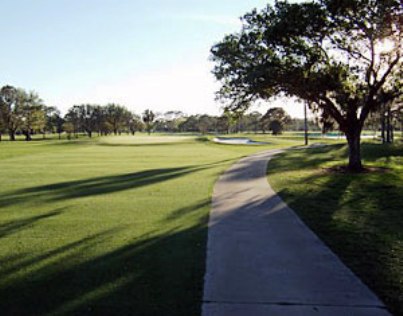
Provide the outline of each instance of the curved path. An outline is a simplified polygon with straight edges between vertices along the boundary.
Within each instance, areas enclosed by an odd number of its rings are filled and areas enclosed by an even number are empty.
[[[203,316],[227,316],[294,315],[389,315],[383,304],[318,238],[273,191],[267,181],[266,172],[267,162],[272,156],[281,151],[271,150],[242,159],[223,174],[215,185],[209,224],[206,270],[202,311]]]

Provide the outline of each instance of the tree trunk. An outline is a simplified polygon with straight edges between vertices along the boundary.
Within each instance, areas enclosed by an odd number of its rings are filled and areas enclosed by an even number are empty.
[[[59,141],[61,138],[61,133],[59,131],[58,136]]]
[[[346,133],[349,149],[349,157],[348,170],[354,172],[361,172],[363,169],[361,159],[360,144],[360,140],[361,128],[355,127],[354,127]]]
[[[24,132],[26,142],[27,141],[31,141],[32,139],[30,132]]]
[[[391,143],[392,142],[391,135],[391,109],[389,104],[386,111],[387,115],[386,128],[386,141],[387,143]]]
[[[309,145],[308,144],[308,131],[307,114],[307,105],[308,104],[304,103],[304,134],[305,146]]]
[[[9,130],[9,137],[10,141],[15,141],[16,140],[15,137],[15,131],[13,130]]]
[[[381,135],[382,143],[384,143],[386,142],[385,131],[386,124],[385,121],[385,111],[384,106],[382,106],[380,112],[381,110]]]

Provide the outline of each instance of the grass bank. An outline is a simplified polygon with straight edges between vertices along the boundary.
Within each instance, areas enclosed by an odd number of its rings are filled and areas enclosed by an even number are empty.
[[[328,168],[346,163],[347,149],[345,145],[335,144],[320,148],[288,151],[278,156],[269,163],[268,170],[269,180],[272,186],[288,204],[292,208],[296,211],[306,224],[314,230],[368,286],[372,288],[396,315],[403,315],[403,170],[403,145],[384,145],[365,143],[362,149],[364,165],[379,168],[376,172],[357,174],[344,174],[329,172]]]
[[[136,135],[130,136],[97,138],[91,139],[0,142],[0,311],[5,315],[197,315],[200,311],[207,231],[206,227],[213,185],[220,173],[240,157],[269,148],[296,145],[294,141],[266,138],[271,143],[266,146],[235,146],[219,145],[193,137],[155,136]]]

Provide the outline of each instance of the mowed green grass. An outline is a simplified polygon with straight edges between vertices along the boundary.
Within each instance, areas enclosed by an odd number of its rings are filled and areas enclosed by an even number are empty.
[[[153,136],[138,135],[62,141],[54,140],[26,142],[0,142],[0,310],[3,315],[198,315],[200,311],[203,281],[208,216],[213,185],[220,173],[242,156],[266,149],[298,144],[290,140],[278,140],[265,136],[272,144],[265,146],[237,146],[219,145],[193,137]]]
[[[380,168],[374,172],[359,174],[344,174],[328,172],[327,168],[346,164],[347,147],[341,144],[331,145],[323,148],[287,151],[271,161],[268,166],[269,182],[280,195],[300,216],[342,259],[362,280],[376,292],[394,314],[403,316],[403,145],[385,145],[365,143],[362,149],[363,158],[365,166]]]

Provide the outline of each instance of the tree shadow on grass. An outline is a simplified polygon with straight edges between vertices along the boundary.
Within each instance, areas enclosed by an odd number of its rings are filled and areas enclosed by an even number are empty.
[[[10,221],[0,224],[0,238],[5,237],[18,232],[26,227],[29,227],[42,220],[50,218],[61,214],[65,208],[64,206],[64,208],[60,208],[44,214],[29,217]]]
[[[302,149],[291,149],[287,152],[278,154],[270,163],[270,173],[280,173],[289,171],[302,170],[312,168],[317,168],[324,163],[331,161],[345,161],[345,156],[347,152],[347,147],[343,144],[335,144],[333,145],[329,145],[322,147]]]
[[[8,275],[8,279],[0,281],[0,309],[4,315],[195,315],[200,314],[204,269],[207,214],[203,212],[192,226],[187,228],[173,228],[137,238],[119,245],[115,249],[91,255],[91,248],[107,243],[116,234],[121,232],[126,228],[120,227],[68,243],[40,254],[28,255],[24,257],[9,258],[8,269],[1,276]],[[188,212],[200,208],[200,202],[187,208]],[[177,215],[187,216],[186,212],[178,210]]]
[[[168,142],[152,142],[146,143],[148,142],[142,143],[102,143],[102,142],[95,144],[99,146],[110,147],[155,147],[168,146],[172,146],[193,144],[196,142],[193,140],[177,140],[179,141],[172,142],[166,141]]]
[[[15,204],[28,202],[40,198],[46,201],[57,201],[92,196],[102,195],[147,186],[171,180],[193,173],[217,166],[225,163],[230,160],[223,160],[216,162],[201,165],[169,168],[160,168],[124,174],[91,178],[80,180],[56,183],[18,190],[10,192],[0,198],[0,208]]]
[[[362,146],[362,155],[365,159],[365,161],[369,161],[372,162],[377,160],[381,158],[384,159],[389,160],[391,157],[396,156],[402,157],[403,155],[403,146],[398,144],[381,144],[383,145],[378,144],[366,143],[366,144]]]
[[[284,189],[278,193],[288,204],[291,208],[295,210],[305,223],[315,231],[325,243],[329,245],[356,274],[377,293],[394,313],[399,314],[403,313],[403,299],[401,295],[403,288],[401,281],[403,270],[399,262],[403,255],[403,249],[401,245],[403,217],[401,199],[402,185],[399,176],[393,173],[351,174],[337,174],[320,172],[300,179],[295,183],[296,187]],[[312,187],[313,182],[319,184]]]
[[[202,208],[210,205],[211,204],[211,200],[209,197],[208,199],[204,199],[199,201],[193,205],[180,208],[169,214],[166,218],[167,222],[168,221],[176,220],[186,215],[192,214],[194,212],[198,211]]]

